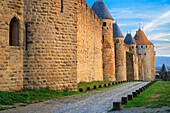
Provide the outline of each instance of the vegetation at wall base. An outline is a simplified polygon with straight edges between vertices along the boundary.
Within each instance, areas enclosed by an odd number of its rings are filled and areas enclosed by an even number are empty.
[[[160,108],[164,106],[166,106],[170,107],[170,96],[169,98],[170,92],[170,81],[159,81],[157,82],[152,85],[146,90],[132,100],[128,102],[129,103],[124,106],[126,108],[134,107],[138,107],[155,108]]]
[[[91,82],[83,82],[78,84],[78,88],[84,88],[96,85],[99,85],[108,83],[112,83],[114,81],[95,81]]]
[[[23,90],[12,92],[10,92],[0,91],[0,110],[5,110],[13,108],[7,106],[12,106],[16,104],[17,103],[22,103],[21,105],[17,105],[23,107],[30,104],[42,102],[47,100],[51,100],[57,98],[59,98],[72,95],[83,94],[87,92],[90,92],[94,90],[94,89],[91,89],[88,91],[81,92],[77,91],[67,91],[69,90],[61,91],[56,91],[48,89],[39,89],[41,90],[35,89],[23,89]],[[112,83],[114,81],[104,81],[98,82],[100,81],[96,81],[92,82],[82,83],[78,84],[78,89],[81,88],[85,88],[90,86],[104,84],[108,83]],[[121,84],[112,85],[105,87],[95,89],[96,90],[100,90],[116,86],[123,84],[126,84],[124,83],[119,83]],[[4,105],[5,107],[2,106]]]

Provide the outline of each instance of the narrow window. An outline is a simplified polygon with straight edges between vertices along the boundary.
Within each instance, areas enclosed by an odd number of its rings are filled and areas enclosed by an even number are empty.
[[[104,36],[102,36],[102,43],[104,43]]]
[[[25,48],[27,51],[28,47],[28,33],[27,35],[28,28],[28,24],[25,24],[25,31],[26,41],[25,39],[26,43],[26,48]]]
[[[81,4],[82,4],[82,0],[81,0]]]
[[[143,48],[143,46],[140,47]]]
[[[138,48],[138,46],[135,47]]]
[[[103,70],[105,67],[104,66],[104,62],[103,65]]]
[[[116,43],[119,43],[119,40],[117,38]]]
[[[63,0],[61,0],[61,13],[63,13]]]
[[[146,55],[146,53],[143,54]]]
[[[106,22],[103,22],[103,26],[106,26]]]
[[[147,49],[147,46],[146,47]]]
[[[134,46],[131,47],[134,48]]]
[[[86,11],[87,9],[87,3],[86,5]]]
[[[9,42],[10,46],[19,46],[19,22],[16,18],[15,16],[14,19],[13,17],[10,23],[10,27],[9,38]]]

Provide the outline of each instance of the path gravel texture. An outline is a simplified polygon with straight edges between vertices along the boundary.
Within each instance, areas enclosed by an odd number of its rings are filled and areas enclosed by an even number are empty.
[[[50,100],[45,102],[29,105],[25,107],[20,107],[15,109],[11,109],[6,111],[2,111],[2,113],[107,113],[113,106],[113,102],[116,102],[121,101],[121,97],[126,96],[129,94],[132,94],[132,92],[137,90],[137,89],[142,87],[148,83],[149,82],[131,82],[133,83],[128,83],[113,87],[98,91],[95,91],[84,94],[65,97],[61,99]],[[120,112],[125,113],[132,113],[130,112],[138,113],[138,111],[142,113],[146,111],[145,110],[148,112],[150,110],[142,108],[144,109],[139,110],[139,108],[134,108],[132,109],[125,109],[122,111]],[[164,107],[166,108],[158,109],[160,112],[161,110],[164,111],[170,108]],[[153,113],[153,108],[152,111]]]

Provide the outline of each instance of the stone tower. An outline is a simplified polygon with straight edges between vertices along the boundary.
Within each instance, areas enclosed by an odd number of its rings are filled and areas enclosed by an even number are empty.
[[[132,37],[131,33],[127,33],[127,34],[124,41],[125,44],[129,45],[129,53],[126,53],[126,62],[127,76],[127,80],[139,80],[138,73],[138,56],[136,52],[136,43],[134,39]]]
[[[24,12],[25,16],[25,22],[26,26],[25,31],[26,32],[25,37],[26,41],[25,45],[27,48],[25,52],[24,59],[24,88],[29,89],[34,89],[47,88],[55,90],[72,90],[76,91],[77,89],[77,44],[77,26],[76,22],[77,19],[75,10],[77,10],[76,5],[74,0],[72,1],[65,0],[65,1],[57,1],[48,0],[50,1],[43,0],[39,1],[31,0],[24,0],[25,8],[26,11]],[[71,23],[71,27],[66,24],[63,23]],[[67,19],[71,17],[71,20]]]
[[[162,67],[160,70],[159,74],[161,79],[166,81],[169,80],[170,80],[170,75],[168,75],[168,70],[165,65],[164,63]]]
[[[115,43],[115,60],[116,58],[115,63],[115,68],[116,72],[115,70],[116,76],[116,80],[119,81],[123,81],[127,79],[126,74],[126,54],[124,41],[124,37],[121,31],[120,30],[118,25],[116,24],[118,23],[114,23],[113,26],[113,36]]]
[[[103,50],[102,48],[103,54],[103,78],[104,80],[113,81],[115,80],[115,61],[114,46],[114,42],[112,38],[113,38],[113,29],[112,25],[113,23],[113,19],[103,0],[96,0],[92,7],[92,8],[99,18],[102,19],[103,24],[102,29],[102,36]]]
[[[136,33],[135,37],[134,35],[134,40],[136,41],[137,47],[136,45],[137,51],[138,55],[139,53],[139,57],[141,57],[142,57],[142,61],[141,61],[140,65],[144,65],[142,66],[139,66],[139,72],[140,70],[141,72],[141,68],[140,67],[143,67],[144,76],[143,79],[145,81],[150,81],[154,80],[155,72],[155,67],[154,69],[155,63],[154,59],[155,60],[154,56],[155,57],[154,45],[148,40],[144,33],[140,28]],[[139,74],[139,78],[141,76],[143,76]],[[141,58],[139,58],[140,61]]]

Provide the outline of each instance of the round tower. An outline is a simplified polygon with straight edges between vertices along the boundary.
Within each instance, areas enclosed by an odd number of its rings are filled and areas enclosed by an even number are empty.
[[[121,31],[120,30],[118,25],[116,24],[118,23],[114,23],[113,26],[113,36],[115,43],[115,66],[116,80],[118,81],[122,81],[127,80],[126,73],[126,54],[124,41],[124,37]]]
[[[155,66],[154,62],[155,64],[154,58],[155,60],[154,56],[155,57],[154,45],[149,41],[144,33],[140,28],[136,33],[136,36],[135,34],[134,39],[137,44],[136,48],[137,50],[138,55],[141,56],[142,60],[141,59],[142,63],[138,65],[144,65],[142,66],[143,68],[144,75],[143,80],[146,81],[150,81],[154,80],[155,75],[155,71],[153,70],[155,70],[154,66]],[[140,67],[139,70],[140,72]],[[139,77],[141,76],[140,74]]]
[[[127,33],[126,37],[125,38],[124,43],[128,45],[129,47],[129,53],[126,53],[126,62],[127,76],[127,80],[139,80],[138,71],[138,56],[136,52],[136,43],[134,39],[132,37],[131,33]]]
[[[115,79],[115,61],[114,46],[114,42],[112,38],[113,36],[113,29],[112,25],[113,23],[113,19],[103,0],[96,0],[92,7],[92,8],[97,15],[102,21],[103,22],[102,25],[103,25],[102,28],[102,36],[103,50],[102,48],[103,52],[103,79],[109,81],[114,81]]]

